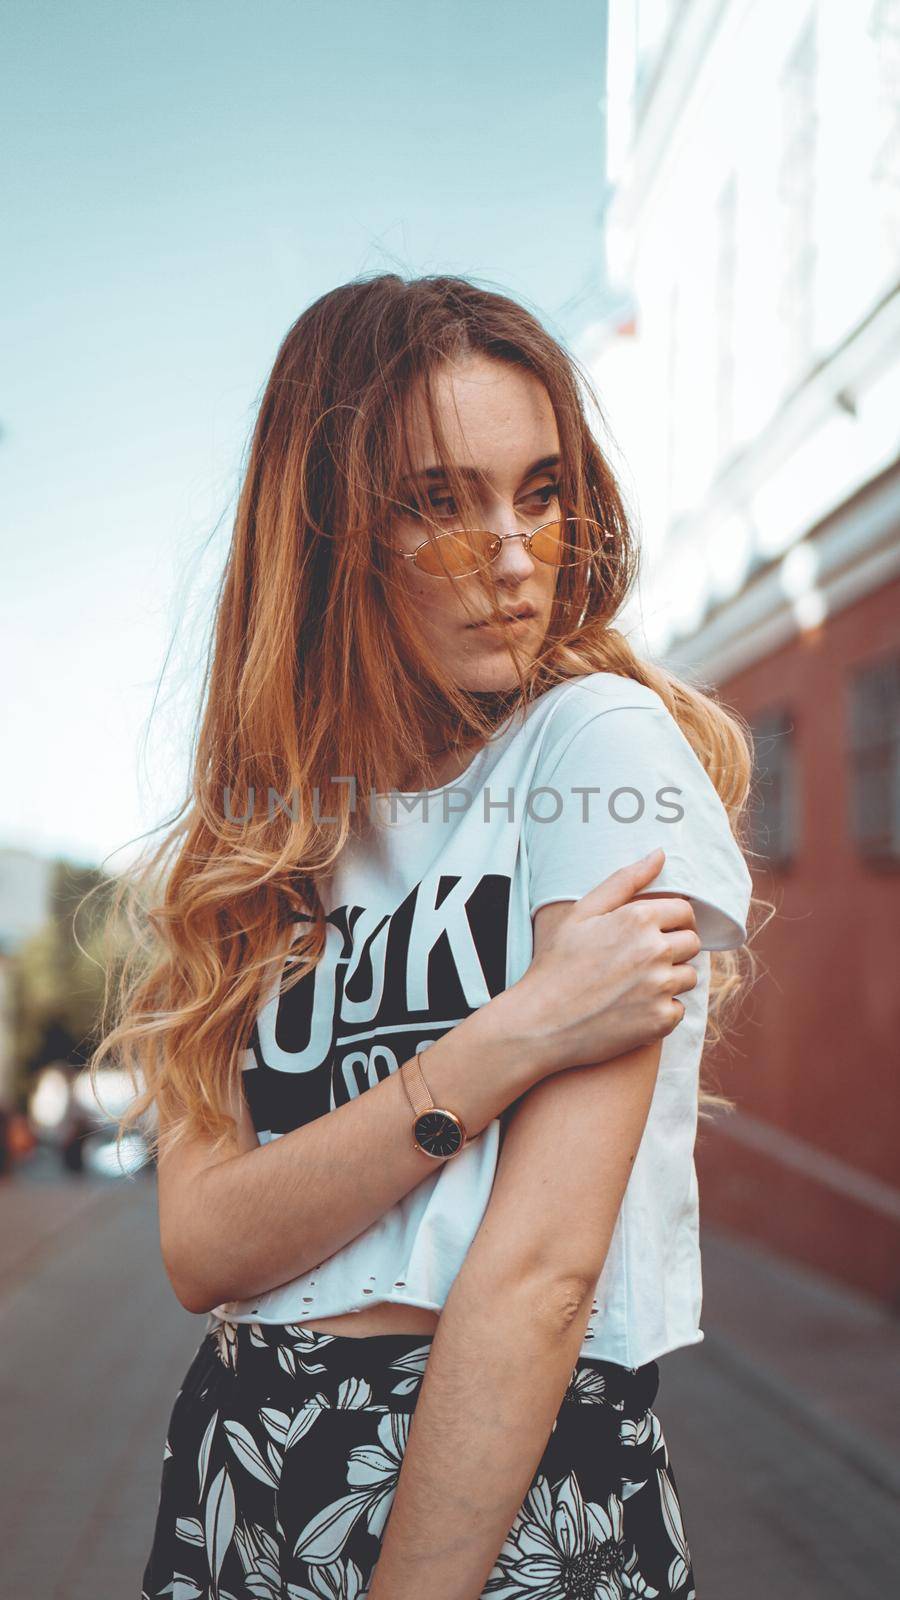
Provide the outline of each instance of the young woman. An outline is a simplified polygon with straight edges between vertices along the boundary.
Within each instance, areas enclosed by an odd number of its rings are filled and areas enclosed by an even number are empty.
[[[308,308],[285,337],[262,400],[220,594],[190,795],[165,841],[130,886],[146,936],[123,974],[120,1009],[99,1050],[140,1070],[127,1123],[156,1109],[161,1252],[178,1300],[208,1321],[168,1423],[144,1596],[345,1600],[693,1596],[694,1579],[674,1475],[655,1410],[659,1356],[701,1338],[694,1143],[700,1058],[709,1019],[736,990],[752,886],[738,838],[751,770],[747,731],[713,699],[636,657],[614,621],[635,577],[635,552],[622,500],[585,410],[592,391],[571,359],[523,307],[459,278],[380,276],[343,285]]]

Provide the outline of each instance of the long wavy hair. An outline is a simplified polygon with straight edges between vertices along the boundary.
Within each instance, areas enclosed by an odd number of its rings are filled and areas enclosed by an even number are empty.
[[[214,1158],[233,1136],[241,1063],[257,1009],[285,952],[285,934],[311,919],[293,946],[289,987],[315,966],[325,948],[325,915],[317,886],[351,835],[365,828],[365,809],[334,775],[355,775],[357,796],[392,791],[412,774],[427,787],[438,753],[478,747],[509,714],[560,681],[599,670],[615,673],[654,688],[680,726],[720,795],[736,839],[744,851],[753,741],[746,723],[714,697],[639,657],[614,623],[637,578],[638,551],[616,478],[598,440],[606,424],[588,375],[530,311],[512,299],[459,277],[383,274],[353,280],[325,294],[300,315],[281,344],[261,401],[238,498],[231,543],[219,586],[192,746],[190,789],[163,834],[117,882],[109,922],[127,928],[127,951],[108,976],[98,1044],[89,1062],[93,1082],[104,1061],[128,1068],[135,1094],[118,1123],[119,1136],[139,1122],[154,1157],[192,1132],[209,1138]],[[464,517],[472,513],[474,495],[449,458],[432,389],[437,371],[476,353],[539,378],[551,401],[560,437],[560,502],[592,549],[589,561],[561,567],[548,631],[537,660],[524,664],[510,646],[518,687],[497,694],[460,689],[425,645],[390,536],[398,514],[412,509],[401,484],[409,470],[408,427],[413,403],[426,404],[437,454]],[[722,1039],[723,1008],[735,999],[755,959],[746,944],[741,951],[712,952],[708,1041]],[[489,571],[480,581],[493,599],[497,589]]]

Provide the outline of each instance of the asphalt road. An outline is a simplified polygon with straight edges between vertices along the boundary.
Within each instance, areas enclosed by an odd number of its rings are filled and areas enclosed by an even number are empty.
[[[878,1309],[725,1238],[706,1239],[705,1344],[662,1358],[658,1407],[679,1481],[701,1600],[879,1600],[900,1590],[900,1459],[896,1396],[900,1335],[897,1324]],[[173,1398],[204,1329],[205,1318],[190,1316],[176,1302],[159,1260],[154,1178],[146,1172],[131,1180],[67,1179],[37,1166],[29,1175],[0,1181],[0,1594],[7,1600],[136,1600],[156,1508],[163,1447]]]

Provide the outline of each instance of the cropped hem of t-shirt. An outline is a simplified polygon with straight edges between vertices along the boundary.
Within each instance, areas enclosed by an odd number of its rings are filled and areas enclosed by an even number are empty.
[[[318,967],[282,996],[277,978],[261,1003],[243,1062],[243,1084],[258,1138],[263,1145],[357,1097],[524,975],[533,957],[533,914],[550,901],[579,899],[618,868],[663,845],[665,864],[645,890],[689,896],[701,941],[695,987],[681,995],[685,1016],[664,1041],[650,1110],[594,1298],[580,1354],[635,1367],[702,1338],[698,1200],[694,1160],[700,1062],[707,1019],[711,951],[739,946],[745,939],[752,882],[720,798],[688,741],[656,691],[612,673],[594,673],[556,685],[524,710],[515,710],[460,777],[438,790],[406,794],[423,802],[415,816],[386,796],[377,797],[368,834],[350,839],[320,891],[326,915],[326,942]],[[224,1302],[211,1314],[237,1321],[300,1323],[391,1300],[441,1310],[488,1208],[501,1150],[499,1117],[349,1243],[302,1276],[249,1300]]]

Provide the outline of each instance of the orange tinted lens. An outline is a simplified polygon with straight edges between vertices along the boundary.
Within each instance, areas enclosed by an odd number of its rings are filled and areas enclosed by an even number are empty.
[[[530,544],[531,553],[539,560],[549,564],[558,565],[562,564],[564,552],[563,527],[562,522],[554,522],[544,526],[535,533]]]
[[[590,558],[593,549],[584,541],[586,531],[577,518],[572,518],[547,524],[536,532],[531,543],[531,550],[537,559],[552,565],[575,565]]]
[[[416,555],[416,564],[420,569],[433,575],[457,577],[472,573],[487,565],[496,553],[497,543],[496,537],[487,531],[471,530],[439,536],[421,547]]]

